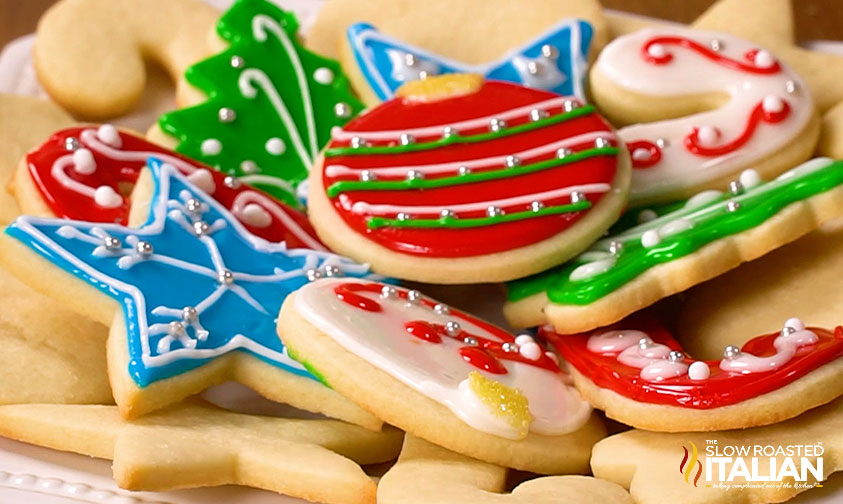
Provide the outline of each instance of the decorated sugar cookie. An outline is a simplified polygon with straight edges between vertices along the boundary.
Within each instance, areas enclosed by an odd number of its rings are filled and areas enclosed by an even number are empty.
[[[477,75],[458,74],[407,83],[396,98],[374,108],[333,133],[331,142],[310,177],[309,215],[321,239],[336,251],[372,264],[375,271],[408,279],[438,283],[478,283],[516,278],[552,267],[584,249],[615,221],[624,203],[629,176],[629,160],[623,145],[593,107],[573,98],[507,83],[483,80]]]
[[[393,98],[397,89],[406,82],[448,73],[477,73],[488,79],[512,82],[585,100],[584,80],[593,31],[589,22],[575,19],[564,19],[534,39],[509,53],[500,60],[480,65],[467,64],[447,58],[381,33],[372,25],[360,22],[349,27],[343,44],[344,68],[348,69],[355,88],[368,104],[375,104]]]
[[[726,34],[671,27],[641,30],[615,39],[601,53],[591,72],[590,79],[594,100],[608,118],[621,124],[631,124],[618,131],[631,153],[634,169],[630,197],[633,206],[686,198],[702,189],[721,187],[745,169],[754,169],[767,179],[809,158],[818,138],[818,122],[810,91],[800,77],[770,52],[754,44]]]
[[[658,216],[652,211],[639,213],[643,223],[599,240],[588,250],[566,264],[552,270],[509,284],[509,302],[505,309],[507,320],[516,327],[531,326],[549,322],[562,334],[581,332],[613,323],[663,298],[705,281],[794,240],[825,222],[843,214],[843,162],[833,162],[826,158],[817,158],[792,169],[769,182],[762,182],[757,172],[747,170],[730,184],[727,193],[711,190],[699,193],[671,212]]]
[[[317,55],[303,48],[297,40],[298,23],[295,16],[264,0],[238,0],[217,23],[217,32],[229,45],[225,50],[190,67],[186,73],[187,81],[207,95],[207,101],[195,106],[168,113],[161,117],[159,123],[164,132],[178,139],[176,150],[264,190],[289,204],[296,204],[295,187],[305,178],[320,150],[329,141],[331,128],[344,124],[363,107],[352,95],[348,83],[337,62]]]
[[[529,335],[514,336],[484,321],[427,298],[420,293],[366,280],[324,279],[303,287],[284,303],[278,325],[280,335],[297,359],[319,374],[331,386],[392,425],[463,454],[503,466],[543,473],[581,472],[586,468],[590,446],[602,433],[602,427],[559,368],[555,357]]]
[[[0,250],[4,266],[30,284],[65,302],[68,306],[112,327],[108,344],[109,374],[115,399],[125,417],[135,417],[180,400],[226,379],[238,379],[269,398],[365,425],[378,426],[378,421],[317,381],[304,367],[290,358],[274,330],[278,312],[285,296],[314,278],[343,274],[366,277],[368,268],[327,253],[306,249],[288,250],[284,244],[271,243],[248,232],[220,203],[203,193],[173,166],[152,158],[148,161],[155,180],[146,223],[139,227],[23,216],[6,229]]]
[[[575,335],[558,335],[547,325],[539,334],[549,340],[569,366],[577,388],[595,407],[605,411],[608,416],[629,425],[649,430],[676,432],[720,430],[758,426],[782,421],[830,401],[842,394],[843,362],[843,325],[827,329],[806,326],[797,318],[788,319],[780,332],[754,337],[740,346],[727,346],[719,360],[697,360],[687,355],[678,341],[652,315],[638,314],[609,327]]]
[[[95,222],[127,223],[131,202],[128,195],[150,155],[174,166],[193,183],[226,207],[252,233],[273,242],[284,241],[289,248],[309,248],[325,251],[303,213],[276,200],[267,194],[220,172],[135,136],[118,130],[110,125],[73,127],[56,132],[42,145],[29,153],[19,167],[15,181],[17,197],[25,214],[58,217]]]

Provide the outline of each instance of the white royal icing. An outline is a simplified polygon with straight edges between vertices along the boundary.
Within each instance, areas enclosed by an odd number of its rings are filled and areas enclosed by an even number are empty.
[[[650,46],[649,53],[656,58],[671,54],[672,60],[665,64],[653,64],[641,56],[641,51],[647,42],[657,36],[681,36],[708,48],[714,39],[721,42],[718,54],[732,59],[764,68],[772,67],[777,61],[768,51],[760,50],[752,61],[745,59],[745,53],[759,48],[750,42],[724,34],[676,27],[645,29],[616,39],[601,52],[596,64],[601,73],[618,86],[637,93],[674,98],[684,96],[719,93],[727,96],[727,101],[716,109],[679,118],[625,127],[618,132],[625,142],[665,140],[660,161],[652,166],[634,171],[630,196],[633,201],[655,197],[666,192],[695,186],[739,172],[741,168],[767,157],[791,142],[806,126],[814,113],[813,102],[807,87],[797,75],[780,61],[781,70],[772,74],[758,74],[728,67],[707,58],[693,50],[675,44]],[[700,143],[710,146],[724,145],[742,134],[752,110],[761,102],[766,111],[774,112],[782,110],[786,101],[790,110],[786,118],[777,123],[760,122],[749,141],[735,151],[716,157],[698,156],[685,148],[684,138],[697,127]],[[645,158],[643,150],[631,153],[634,159]]]
[[[592,409],[581,397],[576,390],[565,383],[565,376],[540,367],[507,360],[501,361],[509,373],[501,375],[486,373],[465,362],[457,350],[466,344],[444,337],[441,343],[428,343],[406,332],[405,323],[418,320],[445,325],[449,321],[458,321],[462,329],[478,336],[500,341],[495,335],[463,318],[450,314],[440,314],[421,303],[412,304],[397,297],[386,299],[375,293],[359,291],[355,293],[379,302],[383,309],[379,312],[369,312],[350,305],[337,298],[333,288],[349,281],[341,279],[324,279],[305,286],[296,292],[295,307],[299,314],[346,349],[410,387],[447,407],[462,420],[476,429],[505,438],[518,439],[520,434],[502,418],[491,413],[489,409],[468,387],[468,374],[473,371],[520,391],[529,400],[529,409],[534,418],[529,427],[530,432],[547,435],[556,435],[574,431],[586,422]],[[533,354],[535,342],[522,340],[527,353]]]

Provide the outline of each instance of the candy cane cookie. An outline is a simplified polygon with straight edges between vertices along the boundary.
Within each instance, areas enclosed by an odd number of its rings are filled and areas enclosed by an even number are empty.
[[[542,328],[540,335],[548,340],[566,362],[578,390],[597,408],[606,412],[607,416],[637,428],[669,432],[708,431],[753,427],[779,422],[831,401],[843,393],[843,326],[828,328],[807,327],[797,318],[788,318],[780,332],[754,337],[739,347],[731,345],[724,347],[722,360],[697,360],[686,354],[682,346],[652,314],[639,313],[612,326],[581,334],[559,335],[549,325]]]
[[[604,433],[602,425],[560,370],[554,354],[546,351],[531,335],[514,336],[480,319],[437,302],[417,292],[365,280],[324,279],[305,286],[284,302],[278,322],[278,331],[293,356],[332,387],[388,423],[451,450],[501,466],[543,473],[581,472],[587,468],[590,447]]]
[[[628,125],[618,131],[631,153],[633,169],[630,203],[634,206],[685,199],[700,190],[721,187],[745,169],[753,169],[768,179],[809,158],[819,136],[819,122],[810,91],[801,78],[769,51],[754,44],[726,34],[675,27],[658,27],[622,36],[611,42],[599,56],[589,76],[593,98],[604,114],[616,124]]]
[[[304,215],[261,191],[219,171],[104,123],[100,126],[79,126],[57,131],[42,145],[28,153],[20,163],[15,178],[15,192],[24,214],[48,217],[54,216],[93,222],[127,223],[131,201],[129,195],[149,157],[154,157],[174,166],[200,188],[220,202],[254,234],[273,242],[285,241],[290,248],[307,248],[325,250]]]
[[[509,301],[504,310],[507,320],[515,327],[533,326],[549,322],[562,334],[582,332],[611,324],[663,298],[685,290],[765,254],[798,238],[826,222],[843,215],[843,162],[834,162],[827,158],[817,158],[792,169],[765,184],[755,170],[746,170],[730,183],[726,192],[712,190],[704,191],[660,216],[648,208],[638,214],[642,223],[602,238],[587,251],[560,267],[508,284]]]
[[[374,271],[406,279],[438,283],[476,283],[512,279],[547,269],[575,255],[601,235],[617,218],[625,202],[629,176],[629,157],[611,128],[591,106],[572,98],[508,83],[483,80],[477,75],[455,74],[406,83],[399,91],[399,96],[367,112],[333,132],[332,140],[310,175],[309,216],[319,236],[330,247],[350,257],[370,263]]]

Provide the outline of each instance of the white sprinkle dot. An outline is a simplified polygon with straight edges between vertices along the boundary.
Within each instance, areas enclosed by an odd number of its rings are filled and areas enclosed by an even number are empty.
[[[245,160],[240,165],[241,170],[246,174],[253,174],[259,172],[259,167],[255,162],[250,160]]]
[[[277,137],[273,137],[268,140],[265,145],[267,152],[273,155],[280,155],[284,153],[286,149],[286,146],[283,140]]]
[[[641,238],[642,245],[646,248],[650,248],[655,246],[661,242],[661,236],[657,230],[652,229],[644,232]]]
[[[638,161],[649,161],[652,156],[650,150],[646,148],[640,148],[640,147],[633,150],[632,155],[632,159]]]
[[[325,85],[329,84],[333,81],[334,77],[333,72],[329,69],[325,67],[319,67],[314,73],[314,79],[319,83]]]
[[[659,228],[658,233],[661,238],[676,234],[687,230],[693,228],[693,224],[688,218],[679,218],[665,224]]]
[[[515,342],[519,347],[529,343],[535,342],[532,336],[525,334],[521,334],[515,338]]]
[[[97,205],[106,208],[115,208],[121,206],[123,202],[123,198],[111,187],[106,185],[102,185],[97,188],[94,193],[94,199]]]
[[[698,129],[697,135],[699,140],[701,144],[710,146],[715,144],[718,140],[720,135],[719,131],[715,128],[711,126],[703,126]]]
[[[528,343],[520,346],[519,349],[520,354],[524,357],[531,360],[537,360],[541,357],[542,353],[542,349],[537,343],[533,342]]]
[[[689,366],[688,371],[688,375],[691,380],[699,381],[708,379],[710,375],[710,370],[708,366],[705,362],[695,361]]]
[[[772,67],[775,63],[775,59],[771,53],[767,51],[762,49],[757,51],[754,57],[754,62],[757,67],[762,68],[768,68]]]
[[[649,222],[658,218],[658,214],[654,210],[650,209],[643,209],[638,215],[638,223],[644,223]]]
[[[248,225],[259,228],[264,228],[269,226],[272,222],[272,216],[260,205],[253,203],[248,203],[243,209],[239,216],[241,221]]]
[[[201,151],[203,155],[213,156],[219,154],[222,149],[222,145],[220,141],[216,139],[207,139],[202,142],[201,147]]]
[[[96,134],[97,138],[104,143],[116,148],[120,148],[123,144],[118,131],[113,125],[105,124],[99,127]]]
[[[767,95],[762,101],[762,108],[765,112],[770,113],[777,113],[781,112],[784,108],[784,101],[780,97],[773,95]]]
[[[650,56],[654,58],[660,59],[664,57],[667,53],[665,47],[661,44],[653,44],[648,47],[647,51]]]
[[[761,183],[761,177],[758,172],[752,169],[747,169],[742,172],[739,177],[739,181],[744,188],[748,189],[756,186]]]
[[[572,281],[577,281],[586,279],[607,272],[615,265],[616,260],[613,256],[605,259],[595,261],[580,265],[570,273],[569,278]]]
[[[785,322],[784,327],[790,327],[798,331],[805,329],[804,323],[798,318],[790,318]]]
[[[78,173],[85,175],[90,175],[96,171],[96,163],[92,153],[88,148],[79,148],[73,152],[72,157],[74,165],[74,170]]]
[[[198,169],[187,176],[188,180],[201,190],[208,194],[214,194],[216,187],[212,174],[206,169]]]

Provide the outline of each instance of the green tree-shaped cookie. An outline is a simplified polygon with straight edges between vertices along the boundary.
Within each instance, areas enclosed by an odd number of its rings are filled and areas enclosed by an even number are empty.
[[[177,151],[216,167],[266,191],[287,203],[298,205],[294,189],[306,177],[320,149],[328,142],[332,128],[344,124],[364,107],[351,93],[349,83],[338,62],[317,55],[304,48],[297,40],[298,23],[295,16],[264,0],[238,0],[221,18],[217,25],[218,34],[230,44],[227,49],[190,67],[185,78],[209,97],[199,105],[165,114],[158,120],[162,129],[179,140]]]

